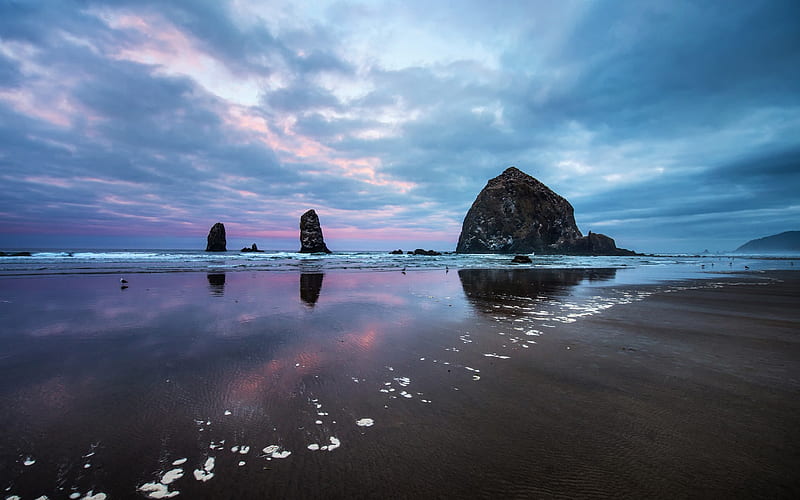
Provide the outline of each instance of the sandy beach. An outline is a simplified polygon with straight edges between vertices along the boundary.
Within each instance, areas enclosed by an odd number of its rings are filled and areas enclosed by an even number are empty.
[[[514,399],[524,408],[509,423],[516,445],[537,458],[518,467],[507,461],[509,475],[526,479],[518,483],[502,481],[493,492],[499,495],[504,488],[525,497],[571,497],[580,496],[685,498],[792,498],[800,494],[800,482],[796,473],[800,466],[800,431],[796,424],[800,411],[800,272],[780,272],[724,279],[721,287],[708,288],[705,282],[687,282],[682,290],[657,293],[637,303],[616,306],[598,315],[559,328],[540,341],[529,362],[515,366]],[[763,277],[779,280],[765,284]]]
[[[111,498],[181,495],[185,498],[364,498],[525,497],[792,498],[800,494],[800,431],[796,424],[800,411],[800,273],[789,271],[710,276],[706,279],[643,285],[627,285],[615,269],[571,270],[480,270],[408,272],[248,273],[169,273],[135,275],[123,291],[109,275],[11,278],[1,279],[4,354],[0,359],[0,471],[0,486],[7,496],[58,498],[102,492]]]

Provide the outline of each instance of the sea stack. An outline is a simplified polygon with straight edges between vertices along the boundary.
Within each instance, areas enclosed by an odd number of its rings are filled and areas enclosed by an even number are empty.
[[[319,219],[315,211],[312,209],[304,213],[300,219],[300,236],[301,246],[300,253],[332,253],[327,247],[324,241],[323,235]]]
[[[601,234],[591,233],[584,237],[576,225],[573,206],[564,198],[533,177],[514,167],[509,167],[500,175],[490,180],[479,194],[465,217],[456,249],[456,253],[547,254],[597,255],[635,255],[635,252],[617,248],[613,239]]]
[[[500,175],[490,180],[479,194],[466,215],[456,249],[457,253],[510,253],[521,254],[546,251],[553,246],[582,237],[574,218],[574,209],[568,201],[554,192],[541,182],[514,167],[509,167]]]
[[[207,239],[207,245],[206,252],[227,252],[226,243],[226,235],[224,226],[220,221],[211,227]]]

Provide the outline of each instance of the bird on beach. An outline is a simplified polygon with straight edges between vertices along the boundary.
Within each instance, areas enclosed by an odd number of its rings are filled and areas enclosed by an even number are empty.
[[[120,278],[120,282],[121,284],[125,284],[129,282],[123,278]]]
[[[406,273],[406,268],[405,265],[401,271],[401,273],[405,275]]]

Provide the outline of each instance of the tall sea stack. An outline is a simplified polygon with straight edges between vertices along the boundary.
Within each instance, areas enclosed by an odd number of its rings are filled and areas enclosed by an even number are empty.
[[[323,235],[319,219],[315,211],[312,209],[306,212],[301,216],[300,223],[300,236],[301,246],[300,253],[332,253],[327,247],[324,241]]]
[[[635,255],[631,251],[617,248],[613,239],[593,232],[584,237],[577,226],[572,205],[541,182],[514,167],[509,167],[500,175],[490,180],[479,194],[465,217],[456,249],[457,253],[523,253],[589,255]]]
[[[207,239],[207,245],[206,252],[223,252],[227,251],[226,246],[226,235],[224,226],[220,221],[211,227]]]

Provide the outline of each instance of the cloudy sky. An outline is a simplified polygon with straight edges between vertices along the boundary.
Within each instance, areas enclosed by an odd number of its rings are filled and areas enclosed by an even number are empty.
[[[800,227],[800,3],[795,0],[694,2],[546,1],[197,1],[0,1],[0,247],[204,247],[207,231],[217,220],[226,224],[230,248],[257,242],[261,248],[297,249],[299,216],[310,207],[318,212],[331,249],[454,248],[464,215],[487,180],[514,164],[571,201],[580,230],[607,233],[621,246],[641,251],[731,250],[749,239]]]

